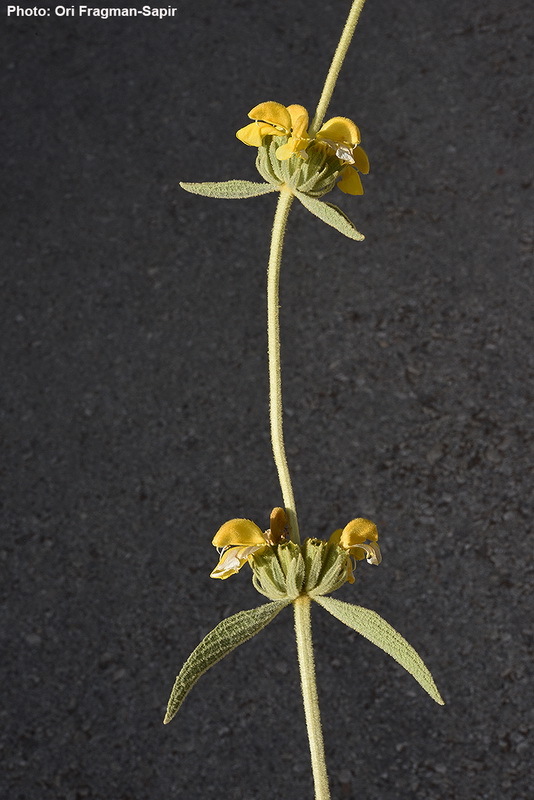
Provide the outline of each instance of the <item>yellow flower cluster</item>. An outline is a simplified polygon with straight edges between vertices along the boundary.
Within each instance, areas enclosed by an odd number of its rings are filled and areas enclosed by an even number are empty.
[[[271,512],[269,529],[264,532],[252,520],[242,519],[233,519],[225,523],[216,534],[212,542],[220,551],[219,562],[210,575],[214,578],[225,579],[238,572],[246,562],[252,564],[255,556],[263,553],[269,548],[287,542],[289,538],[288,520],[284,509],[276,508]],[[357,561],[366,559],[370,564],[381,564],[381,555],[378,543],[378,532],[375,524],[365,518],[358,518],[351,521],[342,529],[337,530],[329,537],[328,544],[336,545],[347,553],[347,580],[351,583],[355,581],[352,573],[351,558]]]
[[[300,105],[285,106],[276,102],[268,101],[259,104],[247,114],[254,121],[236,132],[236,137],[247,145],[261,147],[265,137],[285,137],[286,141],[281,143],[276,152],[276,157],[281,161],[289,160],[293,155],[307,161],[309,148],[325,147],[339,160],[341,179],[337,185],[346,194],[361,195],[364,191],[359,173],[365,174],[369,173],[369,163],[366,153],[360,145],[360,131],[354,122],[344,117],[334,117],[327,121],[312,138],[308,132],[309,115],[306,109]]]

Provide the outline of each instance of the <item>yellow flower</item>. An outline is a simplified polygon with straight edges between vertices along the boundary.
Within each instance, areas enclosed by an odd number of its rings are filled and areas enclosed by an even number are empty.
[[[369,162],[366,152],[359,146],[360,138],[360,131],[354,122],[347,118],[341,117],[334,117],[327,121],[317,133],[317,140],[332,149],[338,159],[346,164],[341,171],[342,178],[337,185],[339,189],[345,193],[356,195],[362,195],[364,191],[358,171],[366,175],[369,171]]]
[[[280,161],[287,160],[294,154],[306,159],[308,158],[306,150],[312,140],[309,138],[307,129],[309,118],[307,110],[301,105],[294,104],[287,107],[289,113],[291,118],[291,135],[286,143],[280,146],[276,151],[276,156]]]
[[[276,153],[278,160],[288,160],[294,153],[306,159],[306,148],[312,142],[308,135],[307,128],[309,119],[307,110],[301,105],[294,104],[287,107],[273,101],[269,101],[260,104],[251,110],[248,115],[254,122],[237,131],[236,136],[247,145],[261,147],[264,136],[289,136],[288,141],[280,146]]]
[[[225,579],[238,572],[245,563],[250,562],[254,555],[264,551],[270,545],[276,545],[288,539],[288,520],[283,508],[274,508],[270,516],[270,528],[264,532],[252,521],[245,519],[233,519],[225,523],[218,531],[211,543],[220,550],[220,557],[217,565],[209,577]]]
[[[276,136],[283,136],[291,134],[292,121],[289,109],[279,103],[272,101],[268,101],[258,105],[251,110],[247,116],[255,121],[238,130],[236,136],[247,145],[261,147],[263,137],[267,135]]]
[[[352,152],[355,147],[359,144],[361,139],[359,130],[355,123],[349,119],[344,117],[334,117],[327,121],[317,133],[317,139],[329,145],[335,152],[337,157],[341,160],[349,163],[353,163]]]
[[[348,552],[348,554],[357,561],[366,559],[368,563],[377,565],[381,563],[382,558],[378,541],[378,531],[376,525],[368,519],[358,518],[349,522],[343,529],[339,529],[334,532],[328,541],[337,544]]]

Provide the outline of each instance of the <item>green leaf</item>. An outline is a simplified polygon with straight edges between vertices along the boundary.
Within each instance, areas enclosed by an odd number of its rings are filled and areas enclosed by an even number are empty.
[[[353,224],[341,209],[334,205],[309,196],[298,191],[294,191],[295,195],[300,201],[309,211],[327,224],[335,228],[349,238],[359,241],[365,239],[364,235],[357,231]]]
[[[191,654],[185,663],[177,677],[171,693],[165,717],[164,724],[168,724],[176,714],[189,691],[203,674],[212,666],[237,647],[250,639],[266,626],[290,602],[285,600],[268,603],[253,609],[242,611],[220,622],[200,643]]]
[[[226,199],[236,199],[247,198],[261,195],[278,190],[273,184],[254,182],[243,180],[229,180],[231,181],[220,182],[180,183],[180,186],[185,190],[192,193],[210,197]]]
[[[339,620],[368,639],[391,656],[413,676],[427,693],[440,705],[445,704],[427,667],[414,649],[395,629],[374,611],[331,598],[322,596],[312,598]]]

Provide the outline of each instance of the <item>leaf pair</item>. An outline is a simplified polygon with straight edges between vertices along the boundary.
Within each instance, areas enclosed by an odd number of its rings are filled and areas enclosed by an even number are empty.
[[[261,183],[243,180],[229,180],[231,181],[219,182],[179,183],[182,188],[192,193],[214,198],[229,199],[240,199],[253,197],[277,191],[279,187],[269,183]],[[353,240],[360,241],[365,238],[361,233],[357,231],[353,224],[343,211],[333,204],[322,201],[294,189],[294,195],[302,204],[305,208],[324,222]]]
[[[270,623],[281,610],[288,605],[290,600],[272,602],[253,609],[242,611],[220,622],[201,642],[186,661],[175,681],[168,704],[164,724],[169,723],[178,711],[186,696],[197,681],[208,669],[241,644],[250,639]],[[321,596],[312,598],[335,617],[365,637],[392,657],[411,674],[427,693],[440,705],[444,703],[429,670],[415,650],[395,629],[374,611],[328,597]]]

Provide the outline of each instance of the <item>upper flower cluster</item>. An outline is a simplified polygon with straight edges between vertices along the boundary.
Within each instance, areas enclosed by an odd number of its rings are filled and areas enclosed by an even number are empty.
[[[254,121],[236,132],[236,137],[248,145],[267,149],[273,141],[275,145],[274,154],[277,160],[283,163],[295,156],[305,162],[312,157],[322,180],[326,176],[335,182],[340,177],[337,187],[347,194],[360,195],[364,192],[359,172],[366,175],[369,171],[369,163],[366,153],[360,145],[360,131],[354,122],[344,117],[334,117],[327,121],[314,136],[310,136],[308,130],[309,118],[307,110],[303,106],[295,104],[287,107],[277,102],[269,101],[258,104],[247,115]],[[275,164],[275,178],[280,176]],[[286,177],[283,169],[280,177]],[[301,166],[296,162],[295,167]],[[271,157],[271,170],[273,166]]]

